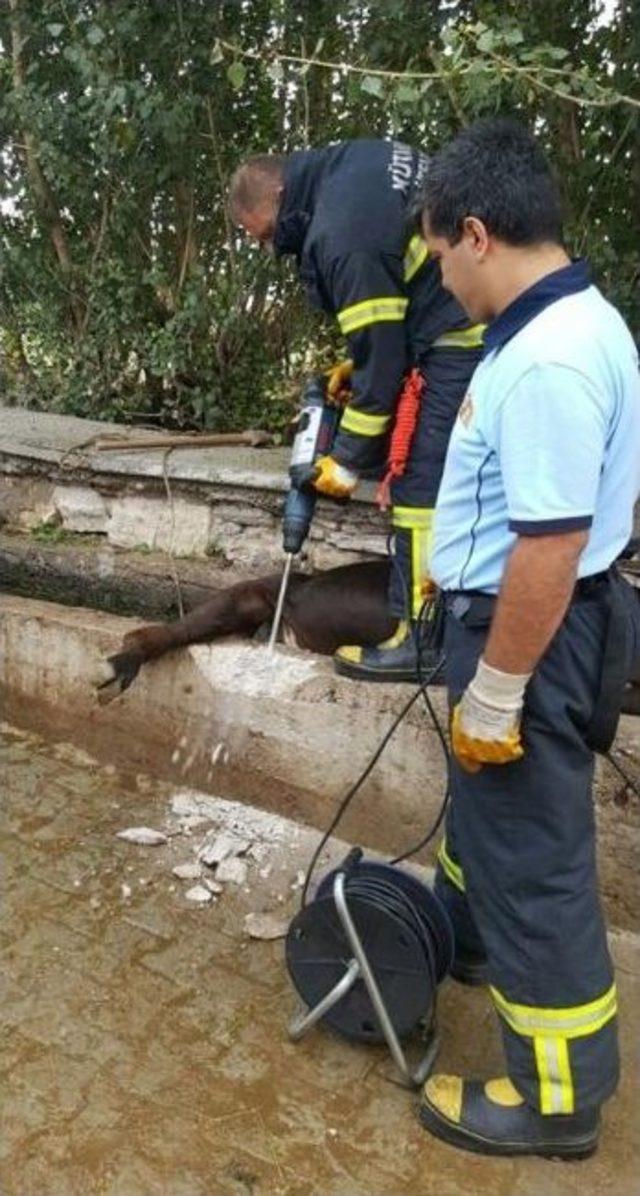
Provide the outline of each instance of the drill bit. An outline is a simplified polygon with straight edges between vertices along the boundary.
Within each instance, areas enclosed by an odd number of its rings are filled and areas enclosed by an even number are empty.
[[[294,554],[290,552],[286,554],[286,559],[272,626],[268,644],[268,650],[271,654],[274,649],[281,621],[283,608],[287,590]]]

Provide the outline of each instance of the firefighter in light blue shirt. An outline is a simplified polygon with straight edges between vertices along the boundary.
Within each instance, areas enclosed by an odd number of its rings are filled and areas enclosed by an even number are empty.
[[[433,573],[444,595],[446,670],[452,714],[452,798],[438,860],[436,887],[451,912],[457,939],[454,974],[470,983],[487,981],[503,1033],[507,1075],[486,1082],[458,1076],[433,1076],[425,1086],[420,1115],[427,1130],[459,1147],[486,1153],[586,1157],[597,1148],[600,1107],[615,1089],[618,1077],[616,989],[597,886],[592,794],[594,751],[606,751],[613,740],[625,681],[640,650],[640,603],[614,565],[631,534],[633,506],[640,487],[640,379],[635,348],[623,320],[590,282],[585,263],[571,263],[562,245],[560,208],[553,177],[532,136],[515,122],[489,119],[467,128],[433,160],[424,188],[423,226],[431,254],[440,260],[444,285],[458,298],[472,319],[488,322],[483,360],[473,376],[451,438],[436,510]]]

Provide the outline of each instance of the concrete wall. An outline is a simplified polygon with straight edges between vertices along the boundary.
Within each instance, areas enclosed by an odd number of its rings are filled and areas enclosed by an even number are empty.
[[[0,432],[0,525],[23,532],[42,526],[58,527],[70,536],[94,535],[104,539],[105,546],[120,550],[162,550],[178,557],[213,557],[223,562],[264,572],[282,566],[280,513],[287,484],[288,449],[176,449],[169,454],[153,448],[154,433],[148,433],[150,449],[136,452],[98,452],[93,445],[96,438],[128,434],[126,428],[76,418],[10,409],[1,411]],[[326,568],[386,553],[387,520],[374,505],[372,484],[362,483],[356,500],[345,507],[321,499],[302,558],[310,568]]]
[[[281,649],[273,659],[262,647],[235,641],[193,646],[147,667],[127,693],[108,707],[98,707],[92,689],[92,677],[101,653],[113,651],[135,622],[98,612],[11,597],[0,597],[0,697],[5,718],[80,744],[105,761],[245,800],[324,829],[343,794],[361,771],[411,691],[410,687],[354,684],[333,674],[331,663],[291,649]],[[444,785],[441,747],[421,709],[417,705],[404,721],[340,827],[343,837],[396,855],[419,840],[438,812]],[[627,927],[638,916],[639,803],[626,792],[608,764],[599,764],[597,791],[602,883],[612,923]],[[617,746],[626,756],[626,766],[637,775],[640,758],[640,728],[637,720],[624,720]],[[432,691],[441,718],[444,714],[442,691]]]

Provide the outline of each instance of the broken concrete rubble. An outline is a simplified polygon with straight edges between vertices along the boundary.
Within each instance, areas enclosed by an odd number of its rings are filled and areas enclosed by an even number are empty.
[[[234,857],[244,855],[251,845],[249,841],[241,839],[232,834],[211,832],[203,842],[198,852],[199,859],[209,867],[214,867],[218,865],[228,857]]]
[[[128,842],[145,846],[158,846],[164,844],[168,841],[167,835],[162,832],[152,828],[146,827],[131,827],[115,833],[117,837]]]

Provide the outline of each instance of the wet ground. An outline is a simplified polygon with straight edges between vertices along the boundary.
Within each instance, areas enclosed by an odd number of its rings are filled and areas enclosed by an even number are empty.
[[[1,927],[0,1196],[539,1196],[631,1196],[640,1192],[638,1033],[640,1026],[640,961],[632,936],[618,937],[614,945],[621,991],[624,1075],[620,1092],[606,1110],[601,1152],[586,1163],[564,1164],[535,1160],[497,1162],[459,1153],[429,1138],[415,1121],[413,1095],[394,1083],[384,1050],[351,1046],[319,1029],[296,1045],[287,1040],[286,1024],[296,1005],[283,965],[283,943],[249,940],[243,923],[247,911],[264,910],[290,917],[299,902],[298,871],[306,865],[313,837],[277,820],[240,826],[255,846],[245,886],[228,884],[216,901],[201,907],[191,905],[171,867],[192,858],[208,822],[197,826],[171,815],[172,788],[142,777],[127,777],[95,764],[75,751],[5,727],[0,740],[3,882]],[[447,982],[442,989],[439,1015],[444,1038],[439,1068],[489,1076],[499,1071],[500,1053],[495,1022],[485,994]],[[168,844],[145,848],[114,838],[116,831],[141,824],[170,831]]]

